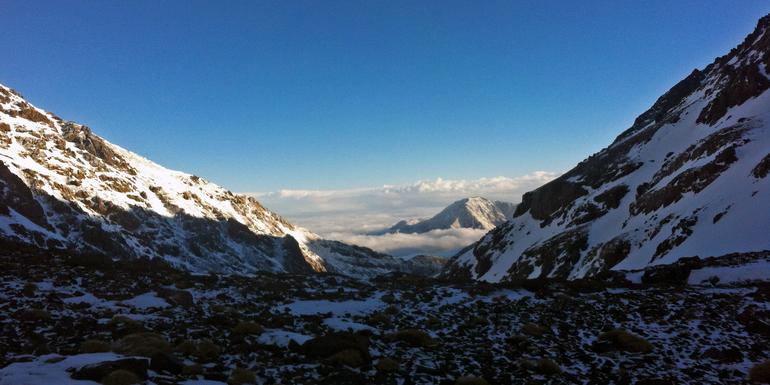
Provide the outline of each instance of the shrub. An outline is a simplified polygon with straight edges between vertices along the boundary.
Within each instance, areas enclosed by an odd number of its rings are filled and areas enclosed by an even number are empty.
[[[541,336],[548,332],[549,330],[547,327],[533,323],[527,323],[521,326],[521,333],[533,336]]]
[[[770,383],[770,360],[758,364],[753,367],[752,368],[749,373],[749,381],[757,383]]]
[[[542,358],[537,361],[536,369],[539,373],[546,374],[557,374],[561,372],[561,367],[553,361],[547,358]]]
[[[256,384],[256,378],[255,374],[251,371],[243,368],[235,368],[231,373],[227,381],[228,385],[235,385]]]
[[[89,339],[80,344],[80,353],[91,353],[108,352],[110,349],[110,344],[101,340]]]
[[[324,360],[324,362],[330,365],[338,366],[342,366],[359,367],[364,365],[365,361],[361,354],[360,350],[354,349],[346,349],[336,353]]]
[[[113,350],[118,353],[128,355],[150,357],[158,353],[171,353],[171,347],[164,337],[158,334],[149,332],[137,333],[128,335],[113,343]]]
[[[236,334],[247,335],[256,335],[260,334],[265,330],[262,326],[254,322],[246,321],[240,321],[231,331]]]
[[[401,310],[398,306],[393,305],[389,305],[384,311],[386,314],[390,315],[394,315],[398,314]]]
[[[195,355],[197,348],[196,344],[192,341],[188,340],[184,340],[175,347],[175,350],[183,355],[188,357],[191,356]]]
[[[38,288],[36,284],[31,282],[28,282],[23,286],[22,291],[23,295],[27,297],[33,297],[35,294]]]
[[[415,329],[403,329],[385,336],[387,340],[397,342],[403,342],[414,347],[428,347],[437,345],[437,342],[427,333],[421,330]]]
[[[617,349],[629,352],[640,353],[647,353],[653,351],[653,345],[643,338],[622,329],[615,329],[604,333],[599,336],[598,340],[611,343]]]
[[[20,318],[22,321],[33,322],[45,321],[50,320],[51,316],[49,312],[43,309],[38,309],[32,308],[34,309],[29,309],[24,311],[20,314]]]
[[[440,319],[435,317],[428,317],[425,322],[425,323],[428,328],[435,329],[441,327],[442,323]]]
[[[219,356],[221,352],[221,348],[217,345],[211,341],[207,339],[203,339],[197,343],[196,348],[195,355],[199,360],[203,361],[215,359]]]
[[[116,315],[109,321],[108,326],[113,332],[113,336],[120,336],[140,332],[144,330],[143,326],[140,322],[121,315]]]
[[[381,297],[381,300],[386,303],[391,304],[396,303],[396,299],[394,295],[392,294],[386,294]]]
[[[130,371],[122,369],[120,369],[112,372],[105,377],[101,382],[104,385],[130,385],[137,384],[141,382],[140,378],[134,373]]]
[[[199,364],[191,364],[193,365],[188,365],[183,367],[182,370],[182,374],[186,376],[195,375],[199,375],[203,374],[204,370],[203,366]]]
[[[480,377],[472,376],[463,376],[458,378],[457,378],[455,382],[455,385],[489,385],[489,383],[484,379]]]
[[[335,332],[314,338],[305,342],[301,347],[301,351],[306,355],[312,358],[320,358],[322,359],[331,357],[337,353],[347,350],[357,350],[363,359],[368,362],[371,358],[368,351],[369,341],[367,337],[356,333],[346,332]]]
[[[368,321],[367,322],[371,325],[381,325],[386,327],[390,325],[391,321],[391,317],[387,314],[383,313],[375,313],[368,317]]]
[[[378,361],[375,367],[379,372],[386,373],[393,373],[399,371],[399,366],[398,362],[390,358],[385,357],[378,360]]]

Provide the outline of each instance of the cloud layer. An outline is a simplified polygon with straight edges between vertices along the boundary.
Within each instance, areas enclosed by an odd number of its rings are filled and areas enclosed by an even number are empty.
[[[380,251],[402,256],[424,253],[443,255],[474,242],[483,235],[485,231],[464,229],[436,231],[424,234],[391,234],[380,236],[370,236],[362,234],[388,227],[400,220],[405,219],[430,217],[454,201],[471,196],[482,196],[490,199],[518,203],[523,194],[557,177],[559,173],[540,171],[518,177],[497,177],[472,180],[447,180],[440,178],[403,185],[387,185],[379,187],[338,190],[282,190],[274,192],[253,194],[267,207],[285,217],[294,223],[318,233],[322,236],[368,247]]]

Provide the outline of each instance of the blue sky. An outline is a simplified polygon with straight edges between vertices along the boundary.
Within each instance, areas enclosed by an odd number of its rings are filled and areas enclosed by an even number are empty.
[[[272,191],[280,189],[335,189],[409,183],[423,179],[472,179],[497,176],[521,176],[537,170],[563,171],[606,145],[663,92],[696,67],[703,67],[741,41],[753,28],[758,18],[770,11],[770,3],[763,1],[445,1],[274,1],[1,1],[0,82],[17,89],[35,104],[68,119],[84,123],[109,140],[169,167],[200,175],[236,191]]]

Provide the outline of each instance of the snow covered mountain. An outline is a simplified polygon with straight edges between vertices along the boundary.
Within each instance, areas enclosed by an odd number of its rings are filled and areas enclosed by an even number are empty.
[[[316,272],[337,272],[356,277],[369,277],[393,271],[409,270],[410,266],[399,259],[363,248],[323,239],[309,231],[294,226],[250,197],[234,194],[197,176],[169,170],[100,138],[87,127],[67,121],[33,106],[10,88],[0,85],[0,240],[10,244],[25,243],[48,249],[64,249],[127,258],[160,257],[177,266],[194,271],[212,271],[244,274],[259,271],[303,273]]]
[[[577,278],[592,275],[607,269],[627,270],[672,263],[684,257],[717,257],[731,253],[745,253],[770,249],[770,101],[768,70],[770,63],[770,19],[769,15],[760,19],[756,29],[738,46],[702,70],[695,70],[663,95],[608,147],[586,159],[561,177],[523,196],[512,220],[488,233],[473,247],[454,257],[444,274],[492,281],[545,277]]]
[[[431,218],[423,220],[402,220],[386,230],[378,232],[372,235],[379,235],[389,233],[425,233],[433,230],[457,228],[465,228],[489,230],[503,223],[512,217],[516,205],[508,202],[492,201],[482,197],[471,197],[456,201]]]

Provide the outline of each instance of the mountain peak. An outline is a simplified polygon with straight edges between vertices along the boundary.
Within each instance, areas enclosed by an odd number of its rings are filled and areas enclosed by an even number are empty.
[[[386,230],[374,234],[395,233],[423,233],[435,230],[457,228],[482,229],[486,230],[491,229],[509,219],[514,211],[515,205],[507,202],[491,201],[483,197],[475,196],[457,200],[449,205],[433,217],[421,221],[403,220]]]

